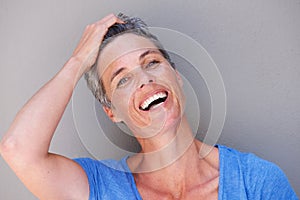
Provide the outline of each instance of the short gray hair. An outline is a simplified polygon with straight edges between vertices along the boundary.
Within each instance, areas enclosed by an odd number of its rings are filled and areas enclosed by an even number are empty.
[[[150,32],[146,23],[139,18],[135,17],[129,17],[121,13],[117,17],[125,23],[116,23],[110,27],[104,37],[102,42],[100,46],[99,52],[96,61],[98,58],[100,53],[105,46],[115,38],[120,35],[124,33],[132,33],[146,38],[150,40],[155,45],[170,64],[175,69],[174,63],[172,63],[169,55],[155,35]],[[90,70],[85,73],[85,78],[87,82],[88,87],[92,92],[96,99],[103,105],[109,108],[111,107],[111,101],[107,98],[105,89],[101,77],[99,77],[97,67],[97,61],[96,62],[90,69]]]

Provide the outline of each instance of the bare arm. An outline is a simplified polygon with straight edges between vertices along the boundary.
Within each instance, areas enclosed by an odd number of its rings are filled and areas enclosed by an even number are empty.
[[[0,153],[16,174],[27,187],[33,193],[40,199],[88,199],[89,191],[87,178],[82,168],[72,160],[61,156],[52,154],[48,152],[51,140],[58,124],[71,97],[76,84],[81,77],[95,62],[102,39],[108,28],[113,24],[120,21],[113,15],[109,15],[98,22],[94,24],[87,26],[79,43],[72,56],[58,73],[35,94],[24,106],[18,113],[12,124],[0,143]]]

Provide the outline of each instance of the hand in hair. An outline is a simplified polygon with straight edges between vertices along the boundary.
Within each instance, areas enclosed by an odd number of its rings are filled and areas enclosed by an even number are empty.
[[[120,19],[113,14],[110,14],[102,19],[93,24],[87,25],[78,45],[74,51],[72,57],[72,58],[76,58],[77,62],[81,63],[81,74],[89,70],[91,66],[95,63],[98,55],[99,49],[100,46],[104,36],[106,33],[109,27],[116,23],[123,23]]]
[[[61,70],[39,90],[35,94],[22,108],[18,113],[15,119],[0,142],[0,154],[20,179],[34,195],[41,199],[88,199],[89,193],[88,178],[80,165],[68,158],[49,152],[50,144],[55,131],[62,116],[69,102],[76,84],[84,72],[88,70],[96,60],[101,42],[109,27],[114,24],[122,22],[115,16],[111,14],[99,21],[91,25],[87,26],[80,41],[71,58],[65,64]]]

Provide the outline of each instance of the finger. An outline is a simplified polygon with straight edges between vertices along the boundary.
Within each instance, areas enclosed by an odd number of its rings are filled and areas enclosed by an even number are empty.
[[[98,25],[102,24],[107,28],[108,28],[114,24],[117,23],[124,23],[124,22],[113,14],[111,14],[107,16],[100,20],[101,21],[96,22],[96,24],[100,24]]]
[[[110,14],[108,15],[102,19],[98,21],[100,22],[103,21],[101,22],[105,22],[112,19],[116,19],[116,22],[120,23],[124,23],[122,20],[115,15],[114,14]]]
[[[125,23],[113,14],[110,14],[108,15],[97,22],[93,24],[91,24],[86,27],[84,32],[81,38],[77,47],[74,52],[75,53],[84,47],[88,41],[92,39],[92,40],[97,39],[95,40],[101,43],[101,42],[105,34],[109,27],[116,23]],[[96,44],[99,45],[101,44]]]
[[[117,18],[117,23],[125,24],[124,23],[126,22],[122,21],[119,17],[115,17]]]
[[[78,44],[74,52],[74,53],[78,53],[76,52],[81,49],[85,44],[90,37],[91,33],[90,28],[91,30],[90,25],[88,25],[85,29],[85,30],[82,35]]]
[[[112,13],[104,17],[100,20],[98,21],[101,22],[101,21],[104,22],[109,19],[112,18],[114,18],[116,16]]]

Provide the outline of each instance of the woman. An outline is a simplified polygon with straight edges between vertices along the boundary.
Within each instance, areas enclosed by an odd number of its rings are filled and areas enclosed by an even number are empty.
[[[251,154],[244,154],[224,146],[208,147],[212,149],[206,157],[200,157],[199,149],[207,146],[194,138],[184,113],[185,99],[182,89],[182,80],[174,65],[156,37],[149,32],[146,25],[139,19],[121,15],[117,17],[111,14],[94,24],[88,26],[72,56],[58,73],[30,99],[17,115],[14,121],[1,142],[1,154],[16,174],[28,188],[32,192],[40,199],[258,199],[297,199],[283,172],[276,166]],[[86,158],[72,160],[59,155],[52,154],[48,152],[51,139],[77,82],[85,74],[89,87],[95,96],[103,105],[103,109],[111,120],[115,122],[124,122],[136,137],[142,148],[141,152],[133,156],[124,158],[119,161],[108,160],[104,161],[98,161]]]

